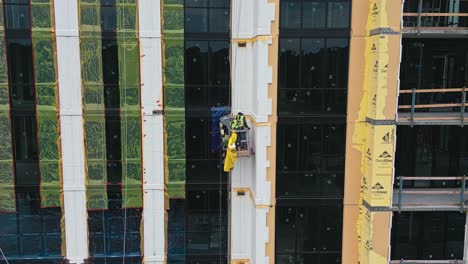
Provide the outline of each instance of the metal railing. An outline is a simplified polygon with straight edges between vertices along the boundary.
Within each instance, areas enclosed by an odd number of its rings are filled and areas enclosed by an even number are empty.
[[[419,260],[405,260],[401,259],[403,260],[392,260],[391,259],[390,264],[465,264],[466,262],[462,260]]]
[[[441,177],[433,176],[435,177],[429,176],[401,176],[397,177],[398,181],[398,204],[397,204],[399,213],[401,211],[403,202],[403,194],[425,194],[429,195],[434,194],[443,194],[450,195],[459,194],[459,201],[460,211],[463,212],[466,207],[465,204],[466,179],[466,175],[461,176],[449,176]],[[418,181],[416,180],[435,181],[461,181],[461,185],[458,190],[426,190],[428,189],[420,190],[414,188],[405,190],[404,189],[404,181]]]
[[[439,5],[439,6],[430,3],[430,0],[418,0],[418,7],[417,12],[407,12],[403,13],[404,28],[416,29],[421,34],[421,28],[428,30],[441,30],[439,29],[448,30],[468,30],[468,13],[462,12],[458,12],[454,7],[450,8],[446,6]],[[429,2],[429,8],[423,6],[423,2]]]
[[[405,90],[400,90],[399,93],[401,95],[407,94],[411,94],[411,105],[403,105],[399,104],[398,108],[401,110],[410,109],[410,114],[411,124],[413,124],[416,110],[424,109],[428,111],[439,108],[460,108],[460,111],[452,111],[450,113],[459,112],[460,121],[462,127],[464,125],[466,113],[466,94],[467,88],[463,87],[464,88],[448,88],[426,89],[416,89],[416,88]],[[443,98],[447,93],[460,93],[460,96],[458,100],[451,100],[454,98],[449,98],[450,102],[439,103],[417,104],[416,101],[416,96],[419,94],[437,94],[435,95]]]

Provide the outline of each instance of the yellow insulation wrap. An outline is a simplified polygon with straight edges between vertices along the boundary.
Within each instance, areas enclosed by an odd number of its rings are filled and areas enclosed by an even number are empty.
[[[388,32],[394,32],[399,29],[388,23],[388,12],[396,12],[392,2],[392,8],[388,8],[391,3],[386,0],[370,0],[369,12],[367,26],[365,60],[365,77],[364,90],[358,119],[367,121],[355,124],[355,132],[353,136],[353,145],[360,148],[362,154],[361,175],[360,213],[357,224],[357,229],[359,240],[359,263],[364,264],[373,264],[388,263],[388,247],[391,213],[384,211],[373,211],[368,208],[382,207],[387,208],[392,207],[392,196],[394,171],[395,135],[396,126],[378,122],[385,120],[395,120],[396,110],[397,85],[399,61],[400,37],[398,34],[387,35],[379,34],[380,30]],[[361,119],[364,114],[367,119]]]
[[[364,199],[370,206],[385,207],[390,207],[391,205],[393,173],[394,147],[395,133],[395,126],[391,125],[383,125],[375,126],[368,123],[367,132],[365,172],[363,182]]]
[[[367,22],[368,31],[375,29],[382,28],[387,28],[389,27],[387,15],[387,11],[386,9],[388,0],[371,0],[370,3],[370,13],[368,17],[368,24]],[[396,1],[398,0],[393,0]]]

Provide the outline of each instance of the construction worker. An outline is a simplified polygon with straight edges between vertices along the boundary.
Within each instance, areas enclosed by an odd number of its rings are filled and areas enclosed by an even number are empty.
[[[232,130],[237,132],[238,136],[237,137],[236,146],[238,150],[246,149],[248,146],[244,144],[245,145],[241,145],[242,141],[247,139],[247,137],[246,133],[249,133],[246,131],[250,129],[246,121],[245,115],[244,117],[243,113],[239,112],[238,114],[234,116],[231,122],[231,128]]]
[[[234,166],[235,162],[237,158],[236,147],[237,135],[235,131],[232,131],[228,141],[227,151],[226,152],[226,156],[224,164],[224,172],[229,172]]]
[[[246,119],[243,113],[239,112],[238,114],[234,116],[231,122],[231,129],[234,130],[239,130],[250,129],[246,121]]]

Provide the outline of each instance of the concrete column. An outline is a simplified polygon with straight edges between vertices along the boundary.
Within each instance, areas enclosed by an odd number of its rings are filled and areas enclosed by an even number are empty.
[[[55,13],[58,78],[60,102],[61,139],[63,179],[64,209],[66,248],[66,257],[71,264],[81,264],[88,256],[88,235],[86,201],[85,174],[84,143],[83,133],[82,112],[81,74],[78,15],[78,1],[72,1],[54,0]]]
[[[466,213],[465,212],[466,216],[465,231],[464,248],[464,258],[463,256],[464,263],[468,263],[468,214]]]
[[[254,156],[238,158],[231,177],[230,249],[231,257],[230,264],[245,263],[253,264],[257,263],[266,264],[274,262],[274,237],[270,231],[274,231],[274,210],[270,210],[275,193],[273,183],[275,175],[274,171],[275,149],[274,143],[277,140],[273,137],[276,121],[276,84],[275,73],[278,53],[277,48],[277,29],[278,1],[260,0],[233,0],[231,5],[232,45],[231,51],[232,109],[234,113],[241,112],[248,116],[251,129],[250,134],[255,152]]]
[[[165,263],[166,257],[166,226],[164,160],[164,124],[162,112],[163,108],[162,69],[161,20],[161,2],[158,0],[140,0],[138,4],[139,21],[141,84],[142,115],[143,139],[143,188],[144,192],[143,197],[143,221],[144,225],[142,233],[144,262],[146,264],[158,264]]]

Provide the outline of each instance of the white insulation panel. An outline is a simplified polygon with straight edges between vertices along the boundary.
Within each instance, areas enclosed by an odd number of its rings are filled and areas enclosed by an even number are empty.
[[[165,263],[166,244],[165,227],[166,212],[165,207],[164,168],[164,130],[163,115],[153,111],[163,110],[162,70],[161,33],[161,2],[158,0],[140,0],[138,5],[139,19],[140,54],[141,84],[142,119],[143,135],[143,187],[144,191],[143,198],[143,221],[144,227],[143,241],[144,253],[144,264],[160,264]]]
[[[238,38],[247,39],[262,35],[271,35],[271,23],[274,19],[275,11],[275,7],[274,3],[268,3],[268,0],[232,0],[232,38]]]
[[[66,248],[66,258],[73,264],[82,264],[88,257],[88,242],[85,179],[84,143],[82,117],[81,75],[80,52],[78,33],[78,1],[72,1],[54,0],[55,15],[58,77],[60,105],[62,164],[63,175],[64,209]]]
[[[239,195],[234,190],[231,195],[231,238],[231,260],[248,260],[252,264],[268,264],[270,259],[266,255],[266,245],[269,240],[266,219],[271,200],[271,183],[267,180],[266,173],[270,163],[267,159],[267,150],[271,143],[271,127],[267,124],[269,116],[272,115],[272,101],[268,96],[268,87],[273,77],[272,67],[268,63],[268,48],[272,44],[271,33],[271,23],[274,19],[275,13],[275,4],[264,0],[232,0],[232,10],[231,23],[233,43],[231,51],[232,109],[234,113],[241,112],[252,117],[257,125],[250,124],[250,134],[255,152],[254,156],[238,158],[231,174],[231,188],[250,191],[244,195]],[[245,47],[239,47],[238,43],[242,41],[246,43]]]
[[[251,264],[258,263],[265,264],[269,263],[269,259],[266,255],[266,245],[269,240],[269,234],[266,222],[268,210],[268,207],[260,207],[256,208],[252,199],[248,193],[240,197],[236,192],[232,192],[231,197],[231,260],[249,260]]]
[[[260,40],[253,42],[248,42],[245,48],[237,45],[232,45],[232,61],[231,65],[232,87],[232,95],[233,111],[242,113],[253,116],[257,123],[268,121],[268,116],[272,114],[272,101],[268,96],[268,86],[272,81],[272,69],[268,64],[268,48],[272,40]]]
[[[250,136],[253,138],[255,155],[248,157],[239,157],[231,174],[232,179],[231,184],[231,189],[242,189],[246,188],[252,191],[256,206],[263,205],[267,206],[271,204],[270,198],[271,194],[271,182],[267,181],[266,170],[270,167],[270,163],[267,159],[267,147],[271,146],[271,127],[267,126],[251,126],[251,132]]]

